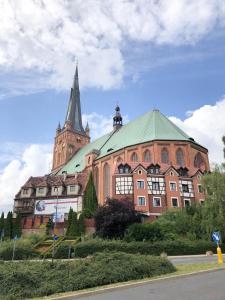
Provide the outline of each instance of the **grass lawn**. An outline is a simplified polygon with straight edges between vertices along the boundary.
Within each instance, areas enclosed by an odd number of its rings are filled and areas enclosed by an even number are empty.
[[[77,295],[82,295],[86,293],[88,294],[97,291],[105,290],[114,288],[119,287],[117,288],[131,285],[140,284],[147,282],[150,282],[155,280],[171,278],[178,276],[184,276],[192,273],[203,272],[208,270],[212,270],[225,269],[225,263],[220,265],[215,262],[211,262],[213,263],[206,263],[186,264],[176,265],[176,267],[177,271],[173,273],[164,275],[156,276],[150,278],[146,278],[141,280],[133,280],[121,283],[122,282],[118,283],[106,285],[103,286],[86,289],[80,291],[63,293],[55,294],[48,297],[31,298],[33,299],[31,300],[56,299],[58,295],[60,297],[64,296]]]

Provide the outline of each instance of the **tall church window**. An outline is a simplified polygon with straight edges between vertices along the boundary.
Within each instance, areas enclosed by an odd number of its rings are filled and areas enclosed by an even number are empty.
[[[144,153],[144,161],[146,162],[150,162],[151,160],[151,154],[149,150],[146,150]]]
[[[96,195],[98,195],[98,191],[99,181],[99,171],[97,166],[95,169],[95,183]]]
[[[104,198],[105,200],[108,196],[109,198],[110,192],[110,168],[108,163],[106,163],[103,168],[103,192]]]
[[[138,162],[138,157],[136,152],[133,152],[131,156],[131,161]]]
[[[198,152],[195,156],[194,161],[194,165],[196,168],[200,168],[203,164],[205,164],[204,160],[200,152]]]
[[[176,160],[177,164],[183,166],[184,164],[184,155],[182,149],[179,148],[176,152]]]
[[[163,148],[161,154],[161,162],[164,163],[168,163],[169,161],[169,154],[167,149],[165,148]]]

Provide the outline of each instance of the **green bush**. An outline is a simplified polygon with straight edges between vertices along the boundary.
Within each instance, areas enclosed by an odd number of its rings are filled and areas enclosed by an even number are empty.
[[[21,260],[25,259],[32,258],[36,255],[35,254],[32,249],[32,243],[28,240],[19,240],[15,242],[17,243],[16,244],[14,258],[16,260]],[[1,243],[0,248],[0,260],[11,260],[13,255],[13,242],[12,240],[10,241],[5,241]]]
[[[55,293],[78,290],[113,283],[149,277],[174,272],[175,268],[169,261],[164,258],[113,252],[115,253],[99,253],[95,255],[90,259],[65,262],[56,262],[53,264],[50,262],[29,262],[17,263],[15,269],[15,263],[0,264],[0,299],[10,300],[13,299],[20,299],[45,296]]]
[[[149,241],[154,242],[156,241],[165,239],[164,233],[163,232],[159,224],[155,222],[151,223],[139,224],[137,223],[133,224],[128,227],[125,234],[125,237],[124,237],[126,241]]]
[[[163,252],[165,252],[169,255],[186,255],[203,254],[207,251],[210,250],[216,253],[216,245],[211,242],[201,240],[197,241],[180,240],[172,241],[161,241],[152,243],[148,242],[130,242],[128,243],[124,241],[116,240],[111,241],[107,240],[102,240],[94,239],[89,241],[81,242],[75,246],[75,257],[86,257],[93,254],[97,252],[108,251],[119,251],[127,253],[131,253],[135,254],[138,253],[146,255],[159,255]],[[221,248],[225,250],[225,244],[223,244]]]

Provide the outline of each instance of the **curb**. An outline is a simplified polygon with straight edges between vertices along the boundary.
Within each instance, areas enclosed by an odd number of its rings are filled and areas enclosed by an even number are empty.
[[[173,275],[159,278],[151,279],[145,279],[133,282],[121,283],[115,283],[114,286],[109,286],[96,288],[96,290],[90,291],[75,291],[70,293],[66,295],[54,296],[39,298],[37,299],[60,300],[58,299],[65,300],[71,300],[77,298],[83,298],[81,297],[96,295],[101,294],[105,292],[122,289],[126,289],[126,288],[139,286],[143,285],[157,281],[173,279],[191,276],[198,275],[198,274],[214,272],[221,271],[225,269],[225,266],[219,268],[209,269],[183,274]]]

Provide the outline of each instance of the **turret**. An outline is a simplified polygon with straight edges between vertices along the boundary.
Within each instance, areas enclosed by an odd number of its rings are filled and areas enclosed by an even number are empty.
[[[122,117],[120,113],[120,107],[117,105],[115,109],[115,114],[113,118],[113,126],[114,130],[118,130],[121,126],[122,128],[123,123],[122,125]]]

